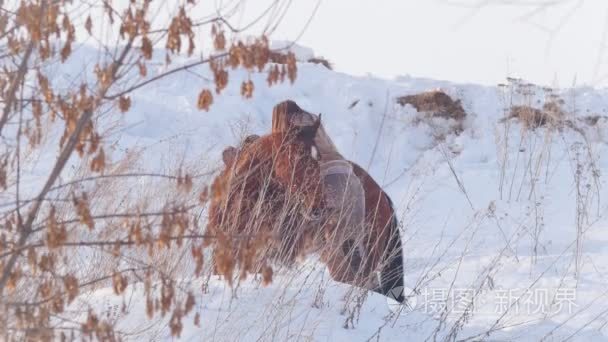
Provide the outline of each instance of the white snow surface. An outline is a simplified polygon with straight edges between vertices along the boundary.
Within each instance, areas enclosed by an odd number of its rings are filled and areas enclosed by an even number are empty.
[[[270,129],[272,106],[289,98],[310,112],[322,113],[323,124],[343,155],[366,168],[393,199],[401,226],[405,263],[405,281],[413,308],[395,312],[396,305],[377,294],[369,293],[358,312],[347,298],[352,287],[332,281],[321,263],[311,257],[290,270],[278,270],[271,285],[263,287],[257,279],[248,279],[232,290],[222,280],[212,276],[207,293],[200,292],[201,279],[189,284],[196,290],[201,323],[199,328],[192,323],[192,313],[187,317],[181,339],[188,341],[254,341],[258,340],[345,341],[498,340],[534,341],[544,340],[608,341],[608,233],[606,177],[608,170],[608,120],[601,118],[592,126],[578,119],[591,115],[606,115],[607,89],[580,88],[557,90],[571,119],[585,135],[568,128],[524,130],[516,120],[502,121],[505,109],[512,103],[541,107],[546,94],[538,87],[530,100],[506,87],[491,87],[412,78],[385,79],[351,76],[329,70],[319,64],[299,63],[296,82],[267,86],[265,73],[231,70],[229,87],[216,96],[209,112],[196,109],[197,94],[204,88],[213,88],[211,72],[205,66],[172,75],[132,93],[132,108],[127,114],[109,113],[122,127],[110,156],[117,159],[126,149],[142,148],[145,156],[142,168],[152,171],[163,170],[185,158],[208,161],[201,169],[217,165],[223,147],[236,144],[247,133],[266,134]],[[166,317],[147,321],[141,285],[130,285],[123,298],[114,296],[110,287],[93,293],[93,302],[125,331],[138,331],[137,340],[171,340]],[[462,135],[448,133],[443,141],[432,137],[438,132],[448,132],[449,123],[442,119],[416,123],[421,116],[413,107],[395,104],[396,97],[439,88],[460,101],[468,114]],[[75,51],[84,55],[71,70],[86,70],[95,64],[86,47]],[[239,84],[250,77],[256,83],[253,99],[242,99]],[[463,303],[473,290],[476,305],[469,311]],[[127,315],[117,309],[123,301],[128,305]],[[581,250],[578,268],[575,263],[577,246]],[[349,315],[354,315],[353,325],[345,327]],[[175,59],[173,67],[188,61]],[[446,314],[433,310],[447,306]],[[577,229],[582,237],[577,245]]]

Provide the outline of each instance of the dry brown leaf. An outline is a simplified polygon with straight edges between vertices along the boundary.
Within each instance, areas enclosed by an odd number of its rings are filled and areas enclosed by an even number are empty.
[[[153,53],[153,48],[151,40],[146,36],[145,36],[143,37],[142,38],[142,45],[141,49],[143,57],[149,61],[152,57]]]
[[[123,113],[127,112],[130,108],[131,104],[131,100],[130,97],[125,95],[120,97],[119,100],[118,107],[119,105],[119,110]]]
[[[251,98],[253,94],[254,86],[252,80],[247,80],[249,81],[244,81],[241,86],[241,95],[245,98]]]
[[[212,92],[207,89],[205,89],[200,92],[198,99],[197,106],[199,110],[203,110],[208,111],[210,107],[213,102],[213,97]]]
[[[127,286],[127,278],[123,275],[121,273],[115,272],[112,277],[113,287],[115,294],[119,295],[123,293],[125,290]]]

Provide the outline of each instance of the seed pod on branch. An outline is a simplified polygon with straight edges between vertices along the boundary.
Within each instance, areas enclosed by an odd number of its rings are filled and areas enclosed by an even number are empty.
[[[121,96],[119,99],[119,108],[122,113],[124,113],[128,111],[131,105],[131,101],[130,97],[125,95],[126,96]]]
[[[146,77],[147,75],[147,69],[146,64],[142,61],[141,61],[137,63],[140,76],[142,77]]]
[[[59,223],[57,220],[55,208],[56,207],[52,206],[50,212],[47,225],[47,232],[46,241],[48,249],[54,249],[59,247],[67,241],[68,234],[66,229],[65,224]]]
[[[287,74],[289,79],[291,83],[294,83],[297,76],[297,67],[295,55],[291,52],[289,52],[287,56]]]
[[[75,276],[71,275],[66,275],[63,280],[65,289],[65,291],[68,295],[68,304],[70,303],[78,296],[79,292],[79,287],[78,280]]]
[[[127,277],[122,274],[117,272],[113,274],[112,279],[113,287],[115,294],[119,295],[123,293],[126,289],[127,285]]]
[[[153,52],[153,48],[151,40],[146,36],[142,37],[142,48],[141,46],[142,55],[145,59],[150,60],[152,57]]]
[[[228,83],[228,72],[222,68],[220,68],[214,71],[214,82],[216,86],[216,94],[220,94],[223,89],[225,89]]]
[[[94,221],[90,211],[89,204],[87,195],[84,191],[79,199],[74,193],[73,196],[73,203],[76,208],[77,213],[79,218],[80,218],[80,222],[88,226],[91,231],[94,227]]]
[[[207,89],[203,89],[199,95],[197,105],[198,109],[208,111],[210,107],[213,102],[213,97],[212,92]]]
[[[91,170],[92,172],[103,173],[104,170],[106,166],[106,159],[103,147],[101,149],[100,147],[98,154],[92,159],[91,164]]]
[[[248,81],[244,81],[241,86],[241,95],[245,98],[250,98],[253,96],[254,86],[252,80],[246,80]]]
[[[217,51],[223,51],[225,48],[226,44],[226,40],[223,29],[221,28],[219,24],[214,24],[212,27],[211,33],[213,38],[214,48]]]
[[[196,305],[194,295],[190,292],[188,292],[186,301],[184,305],[184,312],[186,316],[188,314],[193,310],[195,303]]]

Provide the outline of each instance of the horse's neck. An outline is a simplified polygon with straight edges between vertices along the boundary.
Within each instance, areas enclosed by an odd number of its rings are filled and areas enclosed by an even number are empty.
[[[336,147],[331,139],[325,131],[322,125],[318,131],[316,136],[314,140],[316,146],[319,152],[322,161],[343,160],[343,156],[339,153]]]

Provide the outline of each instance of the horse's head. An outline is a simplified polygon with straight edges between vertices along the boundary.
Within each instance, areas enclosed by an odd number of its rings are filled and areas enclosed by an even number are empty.
[[[304,126],[295,126],[285,133],[280,135],[282,141],[281,145],[276,156],[275,168],[275,172],[280,182],[284,184],[288,190],[289,194],[296,197],[299,202],[304,205],[304,214],[309,217],[319,215],[324,205],[319,164],[317,159],[318,154],[314,152],[316,148],[314,141],[317,131],[320,126],[320,116],[313,124]]]
[[[321,125],[321,114],[316,118],[311,125],[300,125],[292,126],[291,130],[295,136],[295,140],[310,147],[314,147],[315,142],[315,138],[319,129]]]

